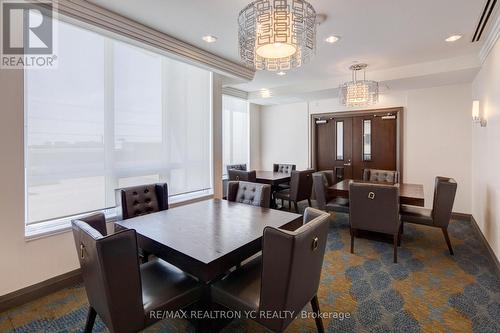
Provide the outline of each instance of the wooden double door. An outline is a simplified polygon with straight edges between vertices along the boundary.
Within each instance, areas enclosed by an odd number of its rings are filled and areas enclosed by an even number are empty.
[[[362,179],[364,169],[398,170],[398,110],[389,112],[375,112],[371,113],[361,112],[343,113],[339,115],[332,114],[315,118],[315,145],[314,152],[316,170],[334,170],[337,181],[344,179]]]

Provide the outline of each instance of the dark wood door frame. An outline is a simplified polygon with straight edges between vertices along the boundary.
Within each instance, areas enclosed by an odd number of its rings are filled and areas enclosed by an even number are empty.
[[[315,120],[331,120],[335,118],[361,116],[366,115],[377,114],[377,116],[382,116],[386,114],[392,114],[396,113],[397,117],[397,127],[396,150],[396,165],[397,170],[400,174],[400,181],[403,182],[403,151],[404,143],[403,141],[404,107],[395,107],[391,108],[387,108],[367,110],[347,111],[324,113],[316,113],[310,115],[310,154],[311,168],[316,169],[316,125]]]

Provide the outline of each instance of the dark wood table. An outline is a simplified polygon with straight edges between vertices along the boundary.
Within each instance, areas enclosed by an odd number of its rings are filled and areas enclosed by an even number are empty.
[[[272,186],[276,186],[283,183],[288,183],[291,179],[291,175],[288,173],[284,173],[269,171],[256,171],[256,180],[259,184],[260,183],[268,184]]]
[[[423,185],[415,184],[410,184],[402,183],[397,185],[400,187],[400,203],[403,204],[424,207],[424,192]],[[328,188],[329,192],[336,196],[349,197],[349,184],[354,180],[346,179]],[[385,183],[375,182],[360,181],[356,180],[356,182],[361,182],[379,184],[383,184]]]
[[[261,250],[261,242],[264,228],[268,226],[293,230],[302,224],[302,216],[297,214],[252,206],[224,200],[212,199],[174,208],[164,211],[122,221],[115,223],[119,228],[136,229],[139,247],[159,257],[196,277],[206,284],[220,277],[232,267]]]

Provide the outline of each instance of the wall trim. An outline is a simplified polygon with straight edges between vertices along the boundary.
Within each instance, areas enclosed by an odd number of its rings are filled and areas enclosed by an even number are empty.
[[[83,0],[53,0],[58,13],[63,15],[119,35],[145,44],[149,46],[165,52],[181,60],[200,65],[224,75],[247,81],[252,81],[256,71],[252,69],[221,57],[178,39],[152,28],[99,6]],[[44,6],[42,1],[40,6]]]
[[[222,89],[222,93],[225,95],[227,95],[238,98],[246,100],[248,100],[248,92],[240,90],[235,88],[229,87],[223,87]]]
[[[489,244],[486,238],[479,227],[475,219],[471,214],[470,217],[470,221],[476,231],[480,236],[492,259],[493,260],[497,270],[498,275],[500,275],[500,262],[498,258],[493,250]]]
[[[479,56],[481,64],[483,64],[486,60],[489,54],[494,47],[496,43],[500,36],[500,10],[496,11],[498,12],[497,16],[493,24],[490,32],[487,37],[483,46],[480,51]]]
[[[21,289],[2,296],[0,296],[0,312],[1,312],[26,303],[68,287],[70,287],[82,281],[80,269],[77,269],[72,271],[62,274],[41,282]]]

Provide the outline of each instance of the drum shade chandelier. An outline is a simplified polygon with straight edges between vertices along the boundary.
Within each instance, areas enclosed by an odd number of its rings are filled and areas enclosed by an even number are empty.
[[[379,86],[378,82],[366,80],[366,70],[367,64],[352,64],[349,68],[352,72],[352,81],[342,84],[339,89],[339,99],[341,104],[350,107],[356,107],[372,105],[378,103],[379,93]],[[363,80],[358,80],[357,75],[359,71],[363,71]]]
[[[238,18],[239,32],[239,50],[242,61],[249,66],[257,70],[278,71],[284,71],[299,67],[310,59],[315,52],[316,46],[316,13],[311,4],[303,0],[255,0],[241,11]]]

